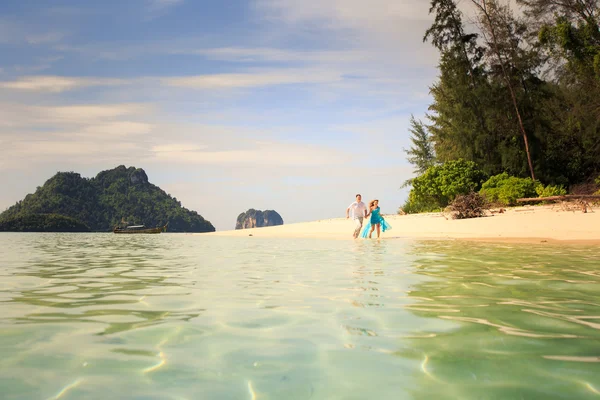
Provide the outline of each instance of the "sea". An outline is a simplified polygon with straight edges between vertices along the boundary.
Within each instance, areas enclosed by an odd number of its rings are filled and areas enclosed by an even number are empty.
[[[270,239],[255,237],[221,237],[180,234],[138,235],[43,233],[1,233],[0,238],[0,399],[17,399],[261,399],[596,399],[600,397],[600,250],[597,246],[540,244],[489,244],[459,241]]]

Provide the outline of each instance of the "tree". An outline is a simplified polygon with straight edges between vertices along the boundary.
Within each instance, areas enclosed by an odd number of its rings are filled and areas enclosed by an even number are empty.
[[[409,196],[415,203],[422,204],[428,204],[430,208],[444,208],[459,195],[462,195],[479,190],[482,184],[486,179],[486,175],[481,171],[477,167],[473,162],[460,159],[431,167],[422,175],[413,180],[413,188]]]
[[[411,125],[410,129],[412,146],[409,150],[404,149],[404,152],[408,155],[407,159],[414,167],[414,173],[418,175],[422,174],[430,167],[434,165],[436,160],[432,140],[424,124],[420,121],[418,121],[411,115],[410,123]]]
[[[596,0],[517,0],[520,4],[525,5],[525,11],[529,18],[528,23],[536,28],[534,32],[540,48],[551,63],[550,73],[555,85],[556,99],[548,103],[546,107],[555,137],[547,146],[546,163],[551,170],[550,176],[563,175],[565,182],[557,183],[576,183],[589,178],[600,172],[600,3]]]
[[[487,87],[484,70],[481,63],[484,51],[477,43],[478,34],[466,33],[462,20],[462,15],[454,0],[431,0],[430,14],[435,14],[435,20],[424,36],[424,41],[429,41],[442,53],[439,67],[441,74],[440,81],[430,89],[435,101],[429,110],[434,113],[429,116],[433,123],[429,128],[434,140],[436,153],[442,162],[461,157],[478,163],[492,153],[477,138],[490,136],[483,104]]]
[[[506,58],[510,57],[505,50],[514,50],[514,44],[509,42],[513,37],[511,30],[511,25],[507,23],[507,8],[501,6],[494,0],[470,0],[480,12],[480,21],[482,24],[484,35],[497,59],[499,65],[512,101],[520,130],[523,136],[526,154],[532,180],[536,180],[529,145],[529,141],[517,99],[515,88],[507,67]],[[509,41],[508,46],[501,46],[501,39]]]

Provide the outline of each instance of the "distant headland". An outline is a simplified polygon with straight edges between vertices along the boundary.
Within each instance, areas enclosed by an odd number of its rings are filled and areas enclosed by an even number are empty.
[[[214,226],[195,211],[184,208],[179,201],[157,186],[150,183],[144,169],[120,165],[113,169],[100,172],[93,178],[83,178],[80,174],[73,172],[60,172],[47,180],[43,186],[0,214],[0,231],[45,232],[82,232],[86,231],[109,232],[119,223],[142,224],[149,226],[163,226],[168,224],[168,232],[215,232]]]
[[[280,214],[273,210],[269,210],[261,211],[262,210],[249,209],[249,210],[241,214],[237,217],[235,230],[243,229],[247,229],[263,227],[283,225],[283,220]]]

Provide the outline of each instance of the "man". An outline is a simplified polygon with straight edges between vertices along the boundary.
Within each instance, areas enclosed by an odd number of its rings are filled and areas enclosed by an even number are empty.
[[[356,201],[349,206],[346,211],[346,218],[348,219],[350,216],[350,211],[352,214],[352,218],[355,223],[355,230],[353,236],[356,239],[359,235],[363,224],[363,220],[367,214],[367,209],[366,204],[362,202],[362,198],[360,194],[356,194]]]

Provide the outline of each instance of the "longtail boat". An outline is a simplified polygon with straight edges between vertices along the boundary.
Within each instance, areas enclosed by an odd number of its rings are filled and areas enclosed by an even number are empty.
[[[151,228],[147,228],[143,225],[128,226],[124,228],[116,227],[112,230],[116,234],[157,234],[166,231],[168,224],[162,227]]]

